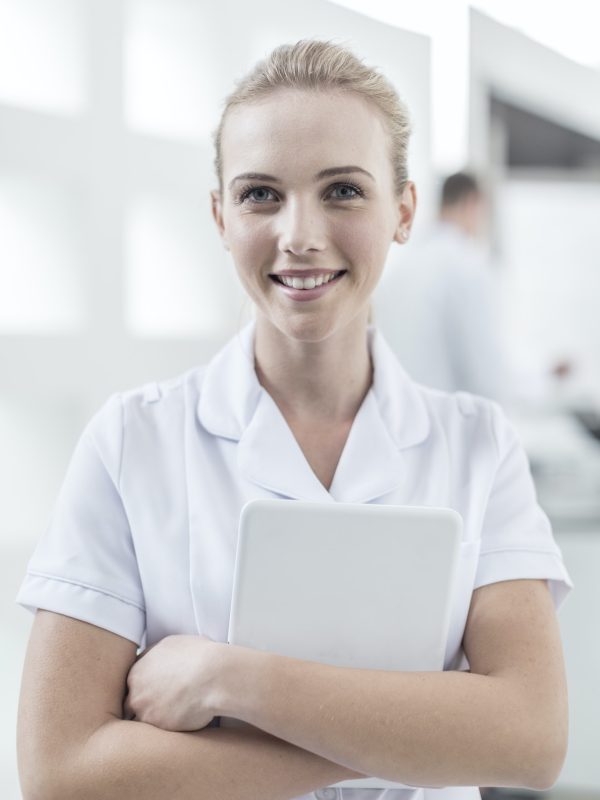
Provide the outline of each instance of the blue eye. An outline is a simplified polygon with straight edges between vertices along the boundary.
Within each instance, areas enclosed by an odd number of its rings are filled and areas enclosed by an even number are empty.
[[[352,184],[346,183],[339,183],[332,187],[333,190],[337,190],[341,189],[350,190],[354,193],[350,194],[346,194],[341,196],[335,199],[352,199],[358,196],[363,196],[362,190],[358,187]]]
[[[246,185],[241,188],[234,202],[237,204],[242,204],[248,201],[252,204],[264,204],[276,199],[272,190],[267,187],[258,185]],[[333,197],[334,200],[350,200],[359,197],[364,197],[364,192],[359,186],[349,183],[336,183],[329,188],[327,196],[332,196],[334,192],[343,191],[344,193]]]
[[[261,186],[247,186],[242,189],[237,200],[241,203],[256,193],[260,192],[267,195],[272,194],[271,190]],[[259,204],[269,200],[271,198],[262,196],[262,198],[253,198],[252,201]]]

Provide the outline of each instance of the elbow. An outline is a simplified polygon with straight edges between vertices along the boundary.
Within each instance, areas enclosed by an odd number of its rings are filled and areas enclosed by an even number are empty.
[[[567,755],[568,741],[567,726],[562,727],[558,726],[554,736],[547,728],[540,737],[539,733],[530,743],[528,763],[526,772],[527,782],[523,784],[524,788],[532,789],[538,791],[550,790],[556,783],[561,773]]]
[[[539,764],[534,783],[527,787],[539,791],[544,791],[552,789],[556,783],[561,773],[567,752],[562,752],[559,754],[554,753],[546,758]]]
[[[18,775],[22,800],[52,800],[59,795],[54,786],[56,779],[56,770],[52,775],[52,771],[46,768],[40,750],[32,747],[23,747],[18,740],[17,745],[17,757]]]
[[[31,752],[26,756],[21,753],[18,760],[18,770],[22,800],[69,800],[76,798],[80,798],[84,795],[75,788],[76,783],[71,763],[66,756],[58,755],[50,756],[37,752],[37,758],[31,758]],[[86,799],[91,800],[91,793],[85,793]]]
[[[35,776],[19,774],[22,800],[65,800],[66,794],[56,786],[56,774],[52,775],[51,774],[45,775],[42,770]]]
[[[40,796],[39,791],[30,781],[26,780],[21,776],[19,776],[19,780],[21,795],[22,800],[40,800]]]
[[[54,800],[58,795],[49,782],[45,782],[42,776],[35,777],[21,775],[20,773],[19,777],[22,800]]]

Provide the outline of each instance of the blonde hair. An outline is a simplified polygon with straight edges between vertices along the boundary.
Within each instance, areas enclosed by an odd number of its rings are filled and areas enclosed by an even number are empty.
[[[284,44],[277,47],[264,59],[258,62],[250,72],[236,83],[236,89],[224,99],[224,107],[219,124],[213,135],[215,150],[214,166],[221,193],[223,164],[222,155],[222,133],[228,112],[234,107],[260,99],[280,88],[345,91],[353,92],[373,103],[380,111],[389,133],[391,162],[394,175],[394,188],[397,195],[401,195],[408,179],[407,154],[411,125],[407,108],[392,85],[384,75],[373,68],[367,66],[348,49],[332,42],[304,38],[293,44]]]

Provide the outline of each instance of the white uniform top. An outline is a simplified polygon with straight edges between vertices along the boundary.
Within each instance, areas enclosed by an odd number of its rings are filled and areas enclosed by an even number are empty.
[[[414,380],[447,391],[464,390],[490,398],[504,405],[511,400],[515,391],[514,380],[501,333],[500,286],[492,265],[479,247],[453,223],[438,221],[423,239],[403,248],[392,248],[383,278],[374,295],[375,320],[405,369]]]
[[[472,592],[478,586],[509,579],[546,578],[557,609],[573,586],[545,514],[538,506],[525,452],[498,404],[467,393],[451,394],[417,385],[408,377],[377,328],[368,328],[369,346],[374,366],[374,381],[356,416],[329,491],[319,482],[271,396],[259,385],[253,363],[254,322],[250,323],[205,366],[192,368],[176,378],[111,395],[86,425],[73,453],[48,526],[30,560],[16,601],[29,610],[42,608],[84,620],[148,647],[169,634],[203,634],[217,641],[227,641],[238,519],[242,505],[253,498],[285,498],[327,502],[347,502],[452,507],[464,517],[464,538],[460,549],[458,589],[452,613],[444,669],[469,669],[461,645]],[[305,798],[353,800],[469,800],[480,797],[478,789],[348,789],[323,788]]]

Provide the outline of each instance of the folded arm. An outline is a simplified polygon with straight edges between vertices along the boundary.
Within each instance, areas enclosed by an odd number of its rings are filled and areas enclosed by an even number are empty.
[[[136,644],[98,627],[62,615],[40,610],[36,615],[25,660],[19,707],[17,738],[18,768],[24,800],[110,800],[131,798],[193,800],[218,797],[227,800],[261,800],[293,798],[335,782],[364,776],[261,731],[209,728],[193,732],[167,731],[146,723],[121,719],[127,673],[135,660]]]
[[[57,785],[59,790],[54,796],[63,800],[113,800],[118,797],[127,800],[142,797],[146,800],[170,798],[181,800],[221,799],[227,800],[280,800],[297,797],[340,780],[363,776],[260,731],[211,728],[196,732],[179,732],[165,731],[145,723],[113,719],[97,729],[80,751],[69,772]],[[48,800],[48,795],[43,793],[39,796]]]
[[[566,684],[557,618],[545,580],[511,580],[484,586],[474,591],[463,644],[471,672],[399,672],[342,668],[270,654],[246,648],[232,648],[218,704],[220,714],[237,717],[291,743],[360,772],[415,786],[517,786],[543,790],[554,784],[565,758],[568,720]]]

